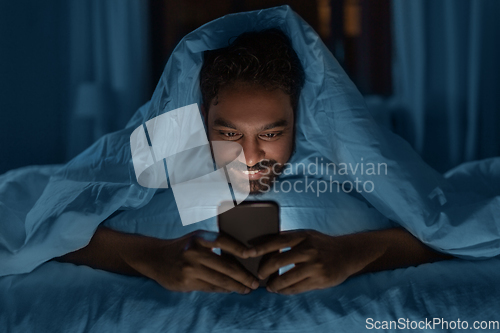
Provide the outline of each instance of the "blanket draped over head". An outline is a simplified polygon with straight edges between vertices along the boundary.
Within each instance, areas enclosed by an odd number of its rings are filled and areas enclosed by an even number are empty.
[[[296,121],[296,149],[289,163],[333,163],[354,168],[363,164],[387,165],[378,175],[356,172],[315,175],[316,180],[371,183],[364,191],[320,196],[316,193],[268,193],[263,198],[277,200],[285,208],[295,209],[294,213],[281,218],[286,228],[309,228],[308,220],[323,219],[322,223],[344,225],[355,224],[358,208],[348,203],[354,200],[375,211],[371,228],[368,223],[360,229],[375,229],[395,224],[404,227],[426,244],[439,251],[466,258],[485,258],[500,254],[500,160],[496,158],[462,165],[443,176],[427,165],[404,140],[377,125],[366,109],[363,98],[313,29],[287,6],[272,9],[228,15],[207,24],[184,37],[172,53],[150,102],[139,109],[124,129],[104,136],[76,158],[56,170],[46,167],[33,167],[12,171],[0,177],[0,275],[26,273],[46,261],[83,247],[88,243],[99,224],[120,212],[135,211],[147,208],[160,193],[168,191],[142,187],[138,184],[132,163],[130,137],[133,131],[147,121],[166,112],[201,101],[199,77],[204,51],[227,46],[230,39],[246,31],[280,28],[289,37],[305,69],[306,79],[300,98]],[[166,224],[178,226],[181,234],[197,228],[211,228],[206,221],[182,228],[174,201],[163,202]],[[338,214],[330,210],[319,218],[315,213],[331,204],[336,205]],[[279,179],[298,179],[295,173]]]

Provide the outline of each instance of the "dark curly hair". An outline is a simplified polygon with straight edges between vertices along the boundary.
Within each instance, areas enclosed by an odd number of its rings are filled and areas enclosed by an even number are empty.
[[[243,33],[233,40],[228,47],[204,52],[204,62],[200,75],[200,83],[204,106],[207,113],[214,98],[216,105],[218,92],[223,88],[231,85],[238,81],[258,85],[268,90],[280,89],[290,96],[294,113],[297,107],[300,92],[304,83],[304,71],[299,58],[293,49],[290,40],[281,30],[275,28],[259,31]]]

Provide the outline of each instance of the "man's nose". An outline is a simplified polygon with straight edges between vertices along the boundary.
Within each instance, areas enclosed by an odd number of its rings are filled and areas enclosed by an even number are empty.
[[[259,139],[249,138],[245,138],[240,144],[242,145],[244,154],[245,156],[247,166],[253,166],[259,162],[263,159],[264,159],[265,153],[260,144],[258,140]]]

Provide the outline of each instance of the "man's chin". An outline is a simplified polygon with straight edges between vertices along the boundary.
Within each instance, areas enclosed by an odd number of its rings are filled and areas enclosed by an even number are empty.
[[[259,183],[259,180],[251,180],[250,182],[249,180],[250,190],[250,194],[255,195],[261,195],[270,190],[269,189],[269,188]]]

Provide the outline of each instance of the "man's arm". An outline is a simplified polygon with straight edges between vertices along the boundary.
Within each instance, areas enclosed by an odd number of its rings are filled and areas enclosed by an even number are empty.
[[[402,228],[386,229],[340,236],[329,236],[312,230],[284,232],[251,249],[247,253],[250,257],[262,255],[288,247],[292,250],[272,255],[262,263],[259,272],[260,278],[265,278],[278,271],[280,267],[295,263],[294,268],[268,282],[268,291],[286,294],[293,294],[315,289],[321,289],[331,287],[341,283],[351,276],[364,273],[405,267],[452,258],[451,256],[439,253],[429,248]]]
[[[63,262],[70,262],[121,274],[143,276],[151,278],[167,289],[175,291],[192,291],[197,290],[215,292],[232,292],[246,293],[258,287],[258,281],[237,262],[220,256],[212,252],[212,248],[220,248],[240,257],[245,257],[244,252],[247,248],[235,240],[216,233],[205,231],[197,231],[176,239],[165,240],[133,234],[127,234],[103,227],[99,227],[88,245],[84,248],[54,259]]]
[[[357,273],[361,273],[373,272],[413,266],[417,266],[421,264],[444,260],[452,259],[453,256],[441,253],[434,250],[424,244],[403,228],[389,229],[360,234],[360,239],[365,238],[367,242],[373,246],[383,246],[386,250],[377,258]]]
[[[143,276],[124,259],[130,252],[135,252],[139,255],[138,251],[148,252],[157,245],[158,239],[137,235],[122,233],[103,227],[99,227],[86,247],[54,259],[55,261],[73,263],[79,265],[84,265],[124,275]]]

